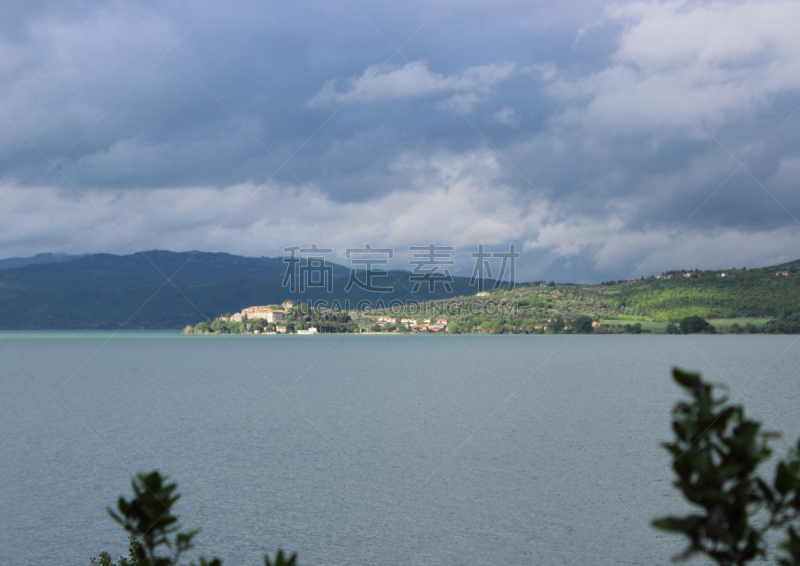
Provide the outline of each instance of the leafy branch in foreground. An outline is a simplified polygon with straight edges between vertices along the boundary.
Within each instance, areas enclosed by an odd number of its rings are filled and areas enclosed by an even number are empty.
[[[99,558],[93,557],[90,560],[91,566],[143,566],[140,559],[141,547],[135,535],[131,533],[129,536],[129,554],[128,559],[120,557],[117,564],[113,563],[110,555],[106,552],[102,552],[99,554]]]
[[[674,380],[690,395],[691,400],[678,402],[673,411],[674,442],[662,443],[674,459],[673,468],[678,477],[674,484],[689,502],[699,507],[698,512],[682,517],[664,517],[653,522],[654,526],[662,530],[685,535],[690,540],[686,551],[675,558],[684,559],[696,553],[704,554],[721,566],[740,566],[756,558],[767,556],[767,532],[785,527],[788,538],[781,546],[786,555],[779,558],[780,566],[800,566],[800,536],[794,526],[800,516],[800,441],[792,457],[779,463],[771,485],[755,473],[757,468],[772,455],[768,441],[777,434],[762,431],[760,422],[746,418],[743,406],[728,403],[728,397],[715,395],[714,385],[704,382],[699,374],[688,373],[673,369]]]
[[[742,566],[755,559],[767,557],[769,532],[785,529],[786,538],[780,547],[784,554],[777,559],[780,566],[800,566],[800,534],[797,528],[800,517],[800,441],[790,457],[778,463],[771,484],[759,476],[756,469],[773,455],[768,442],[777,434],[763,431],[760,422],[746,418],[743,406],[729,403],[728,398],[715,394],[715,385],[704,382],[699,374],[687,373],[675,369],[672,376],[691,398],[677,404],[673,410],[674,441],[663,444],[673,457],[673,468],[678,477],[674,483],[688,501],[698,508],[696,512],[682,517],[672,516],[660,518],[653,522],[654,526],[665,531],[685,535],[689,540],[689,547],[676,558],[683,559],[695,554],[704,554],[720,566]],[[132,483],[134,494],[133,500],[118,499],[118,514],[109,509],[109,513],[129,532],[129,558],[121,558],[114,564],[107,552],[91,560],[92,566],[178,566],[181,555],[191,549],[197,530],[180,533],[178,518],[172,514],[172,508],[179,498],[175,483],[170,484],[155,471],[148,474],[137,474]],[[273,562],[268,555],[264,557],[265,566],[296,566],[296,553],[288,557],[279,549]],[[209,562],[201,556],[192,566],[221,566],[222,560],[215,558]]]
[[[113,563],[109,554],[105,552],[101,553],[98,558],[92,557],[90,561],[92,566],[179,566],[181,555],[194,548],[194,538],[200,529],[180,533],[178,517],[172,514],[172,507],[180,497],[175,491],[178,485],[174,483],[167,483],[167,478],[160,475],[157,470],[148,474],[140,473],[132,480],[134,498],[128,501],[121,497],[117,502],[118,514],[108,508],[109,514],[129,532],[129,558],[120,557],[117,564]],[[265,566],[295,566],[297,554],[287,558],[280,549],[273,562],[265,555]],[[208,562],[204,557],[199,557],[197,564],[191,561],[190,566],[221,566],[223,561],[217,557]],[[165,550],[167,555],[161,555]]]

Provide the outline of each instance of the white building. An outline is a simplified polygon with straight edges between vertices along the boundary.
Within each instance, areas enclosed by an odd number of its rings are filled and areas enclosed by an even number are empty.
[[[231,316],[229,320],[236,321],[241,321],[246,315],[249,320],[260,319],[266,319],[268,323],[272,323],[284,320],[285,311],[272,309],[266,306],[255,306],[253,307],[249,307]]]

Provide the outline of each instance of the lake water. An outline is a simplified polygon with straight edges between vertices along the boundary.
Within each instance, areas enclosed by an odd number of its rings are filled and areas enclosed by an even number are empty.
[[[188,528],[200,527],[198,551],[220,556],[228,566],[263,564],[261,556],[280,547],[298,554],[301,565],[450,565],[455,564],[556,565],[666,564],[683,545],[681,539],[655,532],[648,524],[655,516],[686,509],[671,483],[670,460],[658,441],[670,438],[670,410],[681,394],[668,375],[672,366],[702,371],[707,378],[729,384],[732,398],[744,401],[748,412],[787,436],[774,444],[781,457],[800,433],[800,343],[795,336],[187,336],[174,333],[0,333],[0,565],[88,566],[89,557],[105,549],[117,556],[126,550],[126,536],[104,511],[121,495],[129,497],[132,473],[157,469],[176,480],[183,497],[175,509]]]

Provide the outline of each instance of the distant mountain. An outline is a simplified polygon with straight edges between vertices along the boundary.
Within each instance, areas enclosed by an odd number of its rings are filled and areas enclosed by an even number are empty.
[[[41,253],[34,256],[26,258],[17,258],[19,257],[4,259],[0,260],[0,270],[22,267],[28,265],[32,265],[56,263],[61,263],[70,261],[82,257],[86,255],[72,255],[64,253]]]
[[[343,308],[356,308],[359,301],[368,300],[373,307],[379,299],[387,306],[393,301],[425,300],[474,295],[477,290],[467,278],[456,277],[448,294],[439,283],[432,294],[423,289],[412,294],[408,271],[391,271],[389,277],[376,278],[375,285],[394,285],[394,292],[384,294],[368,292],[355,287],[345,292],[351,269],[328,262],[333,271],[332,294],[321,288],[311,288],[301,295],[282,286],[286,265],[282,258],[251,258],[222,253],[153,251],[122,256],[97,254],[76,257],[63,254],[40,254],[32,258],[0,260],[0,329],[178,329],[250,306],[280,303],[287,299],[339,302]],[[645,316],[657,320],[674,320],[693,314],[711,318],[743,316],[789,316],[800,312],[800,260],[775,266],[747,270],[732,269],[723,278],[718,271],[694,272],[695,278],[685,278],[679,272],[670,280],[652,278],[609,285],[563,287],[554,296],[534,283],[521,284],[507,298],[520,300],[532,317],[543,320],[554,315],[592,314],[602,317],[629,315]],[[7,263],[18,260],[26,263],[15,268]],[[356,273],[363,278],[363,268]]]
[[[290,292],[281,285],[287,267],[282,258],[250,258],[223,253],[155,251],[127,255],[93,254],[62,261],[38,261],[0,271],[0,329],[115,329],[119,328],[176,329],[250,306],[280,303],[286,299],[305,300],[349,301],[353,309],[359,300],[384,301],[415,299],[421,301],[475,293],[476,289],[468,285],[468,278],[455,278],[452,293],[446,293],[440,284],[434,294],[423,290],[416,294],[410,294],[409,272],[395,271],[387,277],[374,280],[376,284],[385,285],[397,279],[394,292],[382,295],[354,287],[348,292],[343,291],[350,275],[350,268],[328,263],[333,269],[333,294],[317,287],[302,294]],[[39,254],[46,258],[61,257],[56,254]]]

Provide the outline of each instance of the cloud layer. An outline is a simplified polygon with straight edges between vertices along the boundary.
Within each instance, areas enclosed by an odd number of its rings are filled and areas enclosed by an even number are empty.
[[[430,72],[424,62],[418,61],[408,63],[400,68],[385,69],[385,65],[371,65],[360,76],[347,79],[335,79],[326,81],[321,90],[309,100],[307,107],[313,109],[339,105],[349,102],[367,102],[377,100],[406,99],[436,95],[440,96],[457,111],[471,114],[478,102],[487,98],[496,84],[512,76],[516,67],[512,64],[475,66],[448,76]]]
[[[11,1],[0,31],[0,257],[48,251],[128,253],[136,248],[205,249],[274,256],[285,246],[313,241],[342,249],[356,241],[400,248],[437,241],[466,249],[480,244],[525,246],[521,277],[594,281],[679,268],[764,264],[797,258],[800,199],[796,178],[800,170],[800,42],[792,24],[800,19],[797,2],[778,1],[586,3],[582,6],[507,1],[491,6],[470,2],[450,2],[442,8],[421,2],[357,10],[347,3],[266,6],[254,1],[235,4],[89,1],[73,3]]]

